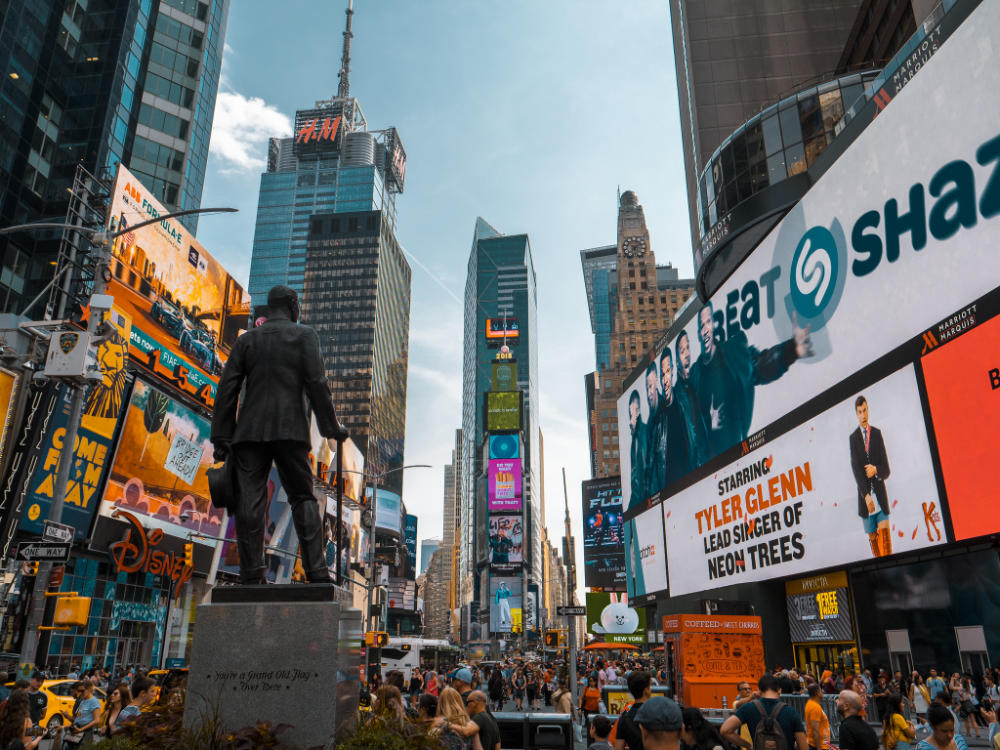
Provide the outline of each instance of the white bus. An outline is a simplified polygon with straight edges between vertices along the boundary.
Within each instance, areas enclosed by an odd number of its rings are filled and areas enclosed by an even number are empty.
[[[414,668],[419,667],[421,671],[432,670],[438,673],[450,673],[460,661],[461,649],[452,645],[447,640],[400,636],[388,638],[388,646],[381,648],[381,669],[383,680],[390,670],[400,670],[408,684]]]

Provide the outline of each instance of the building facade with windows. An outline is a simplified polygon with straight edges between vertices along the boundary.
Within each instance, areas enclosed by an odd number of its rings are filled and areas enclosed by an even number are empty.
[[[644,354],[666,331],[681,308],[693,294],[694,280],[680,278],[677,269],[669,264],[657,267],[643,210],[633,191],[626,191],[620,197],[617,244],[580,251],[592,328],[595,337],[596,371],[585,376],[592,478],[618,475],[618,425],[616,403],[623,379],[630,374]]]
[[[0,84],[0,225],[66,220],[69,190],[79,165],[100,178],[113,179],[117,164],[127,165],[169,210],[198,208],[201,200],[229,10],[229,0],[11,0],[0,5],[0,58],[6,65]],[[4,311],[18,311],[49,281],[60,242],[58,234],[22,233],[0,237],[0,305]],[[193,233],[198,228],[196,215],[179,220]]]

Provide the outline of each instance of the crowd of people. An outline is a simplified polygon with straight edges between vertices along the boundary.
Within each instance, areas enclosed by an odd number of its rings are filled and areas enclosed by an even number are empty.
[[[51,739],[50,747],[55,750],[61,747],[77,747],[114,735],[128,722],[139,716],[143,708],[156,698],[155,682],[138,669],[131,669],[115,681],[107,670],[93,669],[82,674],[71,672],[66,679],[75,680],[68,691],[74,702],[69,725],[44,726],[48,707],[48,695],[42,687],[48,678],[44,672],[36,670],[28,680],[17,680],[12,687],[7,687],[8,675],[0,674],[0,747],[4,750],[35,750],[44,739]],[[96,694],[98,688],[108,699],[102,703]]]

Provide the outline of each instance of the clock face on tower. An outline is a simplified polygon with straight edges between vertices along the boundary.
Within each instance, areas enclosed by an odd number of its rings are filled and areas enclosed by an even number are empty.
[[[630,236],[625,238],[623,245],[623,252],[627,257],[640,256],[646,251],[646,241],[644,237],[640,236]]]

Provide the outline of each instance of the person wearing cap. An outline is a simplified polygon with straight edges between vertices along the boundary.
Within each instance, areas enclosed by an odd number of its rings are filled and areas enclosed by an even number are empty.
[[[464,705],[467,701],[469,695],[472,691],[472,672],[466,667],[460,667],[452,672],[449,676],[450,680],[450,686],[460,694]]]
[[[640,707],[635,716],[635,722],[639,727],[642,736],[643,746],[646,750],[679,750],[681,730],[683,729],[683,718],[681,710],[673,700],[660,696],[654,696],[645,701]]]
[[[241,583],[249,584],[265,583],[264,539],[268,476],[274,463],[292,509],[292,518],[299,540],[303,566],[309,582],[331,582],[325,558],[322,517],[313,492],[313,475],[309,456],[311,447],[310,420],[304,404],[308,401],[322,437],[342,443],[349,435],[337,418],[326,377],[317,334],[312,328],[298,324],[299,304],[295,290],[278,285],[269,291],[267,320],[236,339],[217,389],[211,436],[216,461],[224,461],[232,452],[238,493],[235,516]],[[240,392],[246,388],[240,404]]]

